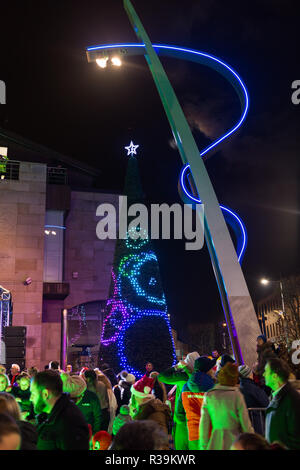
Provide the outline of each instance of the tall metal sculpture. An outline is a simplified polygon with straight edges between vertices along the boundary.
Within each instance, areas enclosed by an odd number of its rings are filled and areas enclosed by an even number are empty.
[[[238,362],[252,365],[256,359],[256,338],[260,333],[258,322],[252,302],[239,262],[238,258],[213,187],[204,164],[204,159],[220,148],[224,142],[238,130],[246,117],[248,106],[248,96],[245,86],[236,72],[221,60],[208,54],[178,47],[158,45],[153,46],[141,22],[129,0],[124,0],[124,6],[137,37],[141,40],[141,44],[120,44],[107,46],[96,46],[87,48],[88,61],[93,61],[97,59],[117,52],[122,55],[131,54],[144,54],[158,91],[168,119],[184,165],[180,180],[183,195],[203,203],[205,211],[204,224],[205,236],[219,290],[225,316],[235,357]],[[239,121],[233,128],[199,153],[199,151],[183,112],[173,89],[157,55],[162,54],[200,63],[214,69],[225,77],[235,89],[238,94],[240,100],[242,111]],[[192,194],[188,190],[185,178],[190,171],[189,182]]]

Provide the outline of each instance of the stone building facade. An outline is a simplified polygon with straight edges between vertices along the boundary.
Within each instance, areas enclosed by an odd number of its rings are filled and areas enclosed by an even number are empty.
[[[85,308],[93,321],[101,326],[101,311],[94,315],[95,306],[102,305],[108,299],[115,244],[114,240],[99,240],[96,235],[96,226],[99,219],[96,215],[96,210],[99,204],[104,203],[118,204],[118,194],[102,192],[99,186],[99,171],[84,164],[8,132],[0,132],[0,147],[7,146],[9,161],[4,178],[0,180],[0,285],[11,292],[13,304],[12,326],[27,326],[26,349],[26,367],[35,366],[41,369],[52,360],[60,361],[61,347],[61,318],[63,309]],[[87,329],[76,336],[79,342],[88,343]],[[101,340],[97,331],[97,341]],[[92,339],[95,344],[96,339],[95,334]]]

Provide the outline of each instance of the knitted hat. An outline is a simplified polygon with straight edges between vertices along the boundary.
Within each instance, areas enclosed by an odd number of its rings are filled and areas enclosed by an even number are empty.
[[[219,365],[220,368],[224,367],[226,363],[231,362],[229,363],[234,363],[235,361],[230,355],[226,354],[225,354],[221,356],[221,359]]]
[[[119,376],[121,380],[126,380],[126,378],[128,374],[129,373],[125,370],[123,370],[117,375]]]
[[[65,373],[62,373],[61,376],[63,383],[63,392],[68,393],[69,393],[71,398],[77,398],[81,396],[85,391],[87,387],[85,380],[80,376],[76,375],[71,376]]]
[[[148,377],[145,374],[141,379],[136,382],[131,388],[131,393],[137,397],[142,398],[152,398],[153,396],[151,393],[153,387],[155,382],[155,379]]]
[[[124,381],[130,384],[134,384],[135,382],[135,376],[132,374],[128,373],[126,377],[125,376]]]
[[[218,374],[218,375],[217,379],[219,384],[225,386],[233,386],[237,385],[238,381],[238,374],[239,374],[237,365],[230,362],[227,362],[224,367],[221,368]]]
[[[205,356],[201,356],[195,361],[194,366],[194,372],[196,372],[200,371],[206,373],[213,368],[216,363],[216,358],[214,359],[210,359],[209,357]]]
[[[246,378],[250,376],[252,372],[251,368],[249,366],[245,365],[242,365],[238,367],[238,370],[241,377]]]
[[[194,368],[194,364],[196,359],[200,357],[199,353],[195,351],[196,352],[192,352],[188,354],[187,353],[186,359],[185,357],[184,361],[191,369],[192,371]]]

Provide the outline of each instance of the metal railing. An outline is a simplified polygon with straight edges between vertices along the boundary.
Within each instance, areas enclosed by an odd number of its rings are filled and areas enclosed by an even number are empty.
[[[266,408],[248,408],[248,411],[251,422],[255,432],[264,436],[265,434],[265,422]]]

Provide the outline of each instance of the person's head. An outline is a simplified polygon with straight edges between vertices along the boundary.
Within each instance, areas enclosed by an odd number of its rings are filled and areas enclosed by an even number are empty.
[[[264,335],[259,335],[257,338],[257,345],[260,346],[261,346],[267,342],[266,336]]]
[[[14,419],[10,416],[4,413],[0,413],[0,450],[19,450],[21,445],[21,437],[20,430]]]
[[[216,363],[216,358],[214,359],[210,359],[209,357],[205,356],[201,356],[195,361],[194,366],[194,372],[203,372],[213,377],[214,373],[213,369]]]
[[[120,380],[125,380],[127,375],[128,375],[128,372],[125,370],[123,370],[116,376],[120,378]]]
[[[271,446],[268,442],[262,435],[251,433],[241,433],[236,439],[233,443],[230,450],[272,450]]]
[[[20,421],[21,419],[21,411],[19,406],[14,396],[9,393],[4,392],[0,392],[0,413],[5,413],[9,415],[16,421]]]
[[[9,379],[7,375],[3,373],[0,373],[0,392],[5,392],[7,388],[10,384],[10,383]]]
[[[153,364],[151,362],[147,362],[145,367],[147,372],[151,372],[154,368]]]
[[[169,450],[169,440],[168,436],[162,428],[154,421],[151,420],[147,421],[142,420],[138,421],[133,421],[123,425],[114,438],[113,444],[110,449],[118,451],[126,450],[130,451],[137,450],[141,450],[145,451],[150,450]]]
[[[253,379],[253,373],[250,367],[245,364],[244,365],[240,365],[238,368],[239,374],[241,378]]]
[[[46,370],[48,371],[38,372],[31,382],[30,389],[31,394],[30,397],[31,402],[33,403],[34,411],[37,414],[44,412],[49,414],[57,400],[59,399],[61,395],[63,390],[63,386],[62,379],[56,371],[52,370]]]
[[[131,393],[130,406],[130,413],[133,417],[135,413],[141,405],[150,400],[154,398],[154,395],[151,393],[155,382],[155,378],[150,378],[145,375],[139,380],[132,385],[130,389]]]
[[[71,373],[72,371],[72,365],[70,364],[69,363],[66,367],[66,371],[67,373]]]
[[[38,372],[38,369],[34,366],[30,367],[28,370],[28,374],[30,378],[34,377]]]
[[[82,376],[88,385],[94,385],[97,381],[97,375],[95,371],[91,369],[88,369],[83,372]]]
[[[19,375],[17,379],[17,382],[21,390],[24,391],[28,390],[30,387],[30,376],[27,374],[23,373]]]
[[[57,361],[50,361],[49,364],[49,370],[56,370],[58,371],[60,367],[59,366],[59,362]]]
[[[230,362],[228,362],[220,370],[217,377],[217,380],[220,385],[233,387],[237,385],[238,383],[238,367],[237,365]]]
[[[217,350],[213,350],[215,351],[212,351],[212,357],[214,358],[218,358],[219,356],[219,354]]]
[[[235,363],[235,361],[232,356],[228,355],[230,354],[225,354],[223,355],[222,355],[219,362],[218,363],[218,367],[219,369],[223,367],[228,363]]]
[[[112,440],[112,436],[108,433],[106,431],[102,430],[103,431],[99,431],[93,436],[92,443],[92,450],[108,450]]]
[[[76,402],[77,404],[84,394],[87,388],[86,382],[85,381],[83,377],[78,375],[70,375],[62,372],[61,377],[63,384],[63,392],[68,393],[69,393],[71,398]]]
[[[128,373],[126,376],[126,378],[124,380],[127,384],[132,385],[135,383],[135,376],[132,374]]]
[[[0,364],[0,374],[6,374],[6,367],[4,365]]]
[[[290,373],[290,369],[287,363],[280,359],[276,358],[270,358],[267,362],[263,374],[265,381],[266,386],[270,387],[274,392],[283,385],[288,382],[289,377]]]
[[[10,371],[12,376],[16,375],[20,373],[20,366],[17,364],[12,364],[11,367]]]
[[[184,362],[190,370],[191,371],[195,370],[194,369],[194,364],[196,359],[200,357],[199,353],[197,351],[193,351],[195,352],[188,353],[184,360]]]

